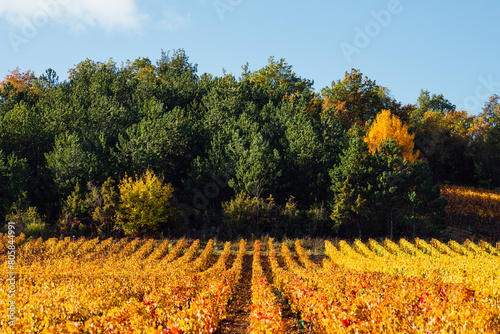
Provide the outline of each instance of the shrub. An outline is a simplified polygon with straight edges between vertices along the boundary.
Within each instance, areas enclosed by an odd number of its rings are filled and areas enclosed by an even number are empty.
[[[111,235],[116,219],[116,212],[119,200],[119,194],[115,186],[115,182],[110,176],[100,188],[93,191],[93,208],[92,217],[96,223],[98,235],[103,238]]]
[[[61,234],[67,236],[82,236],[90,234],[92,231],[92,219],[89,212],[89,195],[83,191],[77,182],[71,194],[67,196],[63,203],[62,213],[59,220],[58,224]]]
[[[293,235],[300,227],[301,214],[292,195],[284,207],[276,204],[272,195],[265,200],[239,193],[235,198],[227,202],[222,202],[222,207],[223,221],[229,237],[234,238],[238,236],[267,234],[280,235],[286,234]]]
[[[46,226],[41,215],[38,212],[36,207],[28,207],[27,209],[23,209],[19,208],[17,204],[14,204],[9,215],[7,215],[7,220],[15,223],[16,229],[23,233],[28,237],[38,238],[39,237],[46,237]]]
[[[117,216],[116,226],[122,228],[125,234],[130,235],[144,235],[157,233],[161,229],[165,230],[169,228],[169,223],[174,220],[177,212],[170,203],[174,190],[172,184],[163,184],[162,180],[156,176],[153,172],[148,170],[140,177],[131,178],[126,175],[119,185],[120,197],[120,201],[116,216]]]
[[[306,212],[306,230],[309,235],[323,235],[331,233],[331,227],[333,224],[330,220],[330,214],[328,208],[322,203],[314,203]]]
[[[245,235],[249,233],[254,229],[259,216],[259,202],[257,198],[251,198],[243,193],[238,193],[235,198],[227,202],[222,202],[223,221],[228,233],[229,237],[233,238],[239,235]]]

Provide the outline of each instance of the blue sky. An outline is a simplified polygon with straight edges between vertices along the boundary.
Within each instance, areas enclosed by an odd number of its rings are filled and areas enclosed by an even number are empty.
[[[30,69],[39,75],[49,68],[55,69],[61,79],[65,79],[70,68],[87,58],[97,61],[106,61],[112,57],[117,63],[147,56],[153,61],[158,59],[162,50],[184,49],[192,62],[198,64],[199,73],[222,75],[222,68],[238,77],[241,73],[241,66],[247,61],[253,71],[265,65],[269,57],[285,58],[299,76],[314,80],[314,87],[317,92],[344,76],[345,71],[355,68],[391,91],[392,96],[403,103],[415,103],[421,88],[437,94],[441,93],[453,103],[476,115],[490,95],[500,93],[500,19],[500,1],[430,0],[276,1],[246,0],[18,0],[0,2],[0,78],[19,65],[22,71]]]

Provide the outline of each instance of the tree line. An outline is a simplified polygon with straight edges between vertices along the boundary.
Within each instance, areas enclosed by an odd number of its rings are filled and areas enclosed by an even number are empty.
[[[29,71],[13,70],[0,84],[0,217],[18,222],[19,228],[32,235],[106,236],[125,235],[218,235],[228,237],[255,234],[298,236],[303,235],[338,235],[346,237],[434,235],[446,225],[443,201],[438,184],[453,184],[494,188],[500,186],[500,117],[499,96],[493,95],[478,116],[459,110],[442,95],[422,90],[415,105],[403,105],[390,95],[390,91],[354,68],[319,92],[314,92],[312,80],[301,78],[284,59],[269,58],[267,66],[252,72],[246,63],[239,77],[225,73],[221,77],[199,72],[184,51],[162,52],[156,63],[144,57],[118,65],[115,61],[99,62],[86,59],[69,70],[69,79],[61,81],[51,68],[38,77]]]

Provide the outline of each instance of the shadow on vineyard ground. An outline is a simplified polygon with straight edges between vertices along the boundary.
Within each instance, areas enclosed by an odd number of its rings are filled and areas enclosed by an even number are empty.
[[[248,333],[251,302],[252,257],[252,255],[245,255],[243,261],[242,275],[236,289],[236,293],[233,297],[228,306],[228,311],[226,319],[221,322],[216,333],[221,334],[231,333],[238,334]],[[285,333],[303,333],[296,314],[292,312],[286,300],[280,297],[278,292],[275,288],[276,300],[281,308],[283,319],[285,323]],[[261,264],[266,275],[268,282],[272,284],[272,275],[267,256],[261,256]]]
[[[219,324],[219,328],[216,333],[218,334],[229,333],[248,333],[251,299],[251,290],[252,268],[252,256],[247,254],[243,259],[243,265],[241,278],[235,290],[236,293],[228,305],[227,314],[226,318]]]
[[[282,297],[281,297],[279,292],[273,285],[273,290],[277,298],[276,299],[282,311],[282,317],[284,321],[285,325],[285,333],[304,333],[300,324],[299,323],[297,315],[291,310],[290,306],[286,300]],[[261,256],[261,264],[264,272],[269,283],[272,284],[272,273],[269,262],[268,256]]]

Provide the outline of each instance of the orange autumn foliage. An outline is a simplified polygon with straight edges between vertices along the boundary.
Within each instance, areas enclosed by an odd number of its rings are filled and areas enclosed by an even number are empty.
[[[368,143],[369,149],[372,154],[378,150],[380,143],[381,143],[388,139],[395,140],[402,149],[403,157],[411,163],[415,162],[418,156],[418,151],[414,153],[414,134],[410,134],[408,131],[408,126],[401,121],[396,115],[392,115],[389,110],[382,110],[377,116],[370,128],[364,140]]]
[[[27,88],[31,90],[33,87],[33,78],[31,70],[25,72],[21,72],[21,71],[18,65],[14,70],[9,71],[9,73],[2,82],[0,80],[0,89],[3,89],[5,85],[9,83],[12,84],[16,91],[21,91]]]

